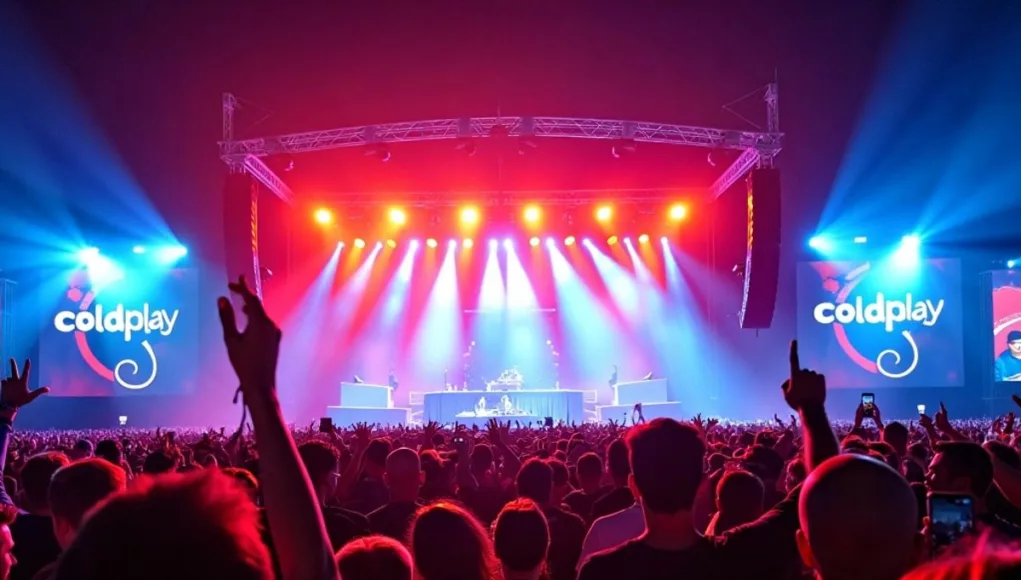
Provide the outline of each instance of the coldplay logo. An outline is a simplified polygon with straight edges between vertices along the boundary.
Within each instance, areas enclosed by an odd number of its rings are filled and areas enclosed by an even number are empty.
[[[147,388],[155,381],[158,370],[157,358],[149,339],[154,336],[169,337],[173,332],[181,311],[156,308],[146,302],[134,309],[122,303],[110,304],[100,303],[97,299],[101,290],[93,288],[83,290],[87,285],[82,274],[73,276],[66,296],[77,308],[59,311],[53,318],[53,326],[59,332],[73,335],[78,349],[83,359],[92,370],[101,377],[116,384],[125,389],[138,391]],[[141,367],[134,358],[125,358],[113,364],[112,368],[99,359],[89,342],[89,338],[98,335],[111,336],[128,345],[137,344],[149,359],[151,370],[147,376],[139,377]]]
[[[814,263],[815,269],[823,277],[823,289],[834,296],[833,300],[817,303],[813,309],[813,319],[818,324],[832,326],[837,343],[852,361],[866,371],[893,379],[902,379],[915,371],[919,362],[919,348],[910,328],[931,328],[937,324],[944,309],[945,299],[933,300],[907,292],[899,293],[877,290],[874,284],[861,284],[873,273],[871,263],[865,263],[844,274],[838,274],[834,263]],[[878,351],[874,359],[864,355],[853,343],[849,335],[855,330],[871,328],[880,332],[868,333],[871,342],[891,345]],[[893,337],[899,335],[904,341],[896,345]],[[873,287],[871,292],[864,290],[867,285]]]

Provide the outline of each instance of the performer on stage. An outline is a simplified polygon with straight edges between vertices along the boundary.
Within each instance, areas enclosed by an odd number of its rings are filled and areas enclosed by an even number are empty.
[[[617,365],[613,365],[613,371],[611,376],[609,380],[609,386],[612,387],[618,383],[618,369]]]
[[[1011,330],[1007,336],[1007,344],[1008,348],[996,358],[994,369],[995,381],[1000,382],[1021,382],[1021,331],[1017,330]]]
[[[388,386],[395,391],[399,388],[399,383],[396,377],[393,369],[390,369],[388,377]]]

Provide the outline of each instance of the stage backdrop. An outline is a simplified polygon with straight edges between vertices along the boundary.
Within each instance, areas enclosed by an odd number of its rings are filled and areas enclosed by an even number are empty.
[[[122,271],[115,277],[105,276],[102,283],[95,283],[85,270],[55,272],[48,277],[52,291],[40,296],[39,384],[49,386],[53,396],[87,396],[183,395],[195,392],[198,361],[198,278],[193,270],[153,268]]]
[[[926,259],[913,264],[903,264],[888,260],[880,262],[804,262],[799,264],[797,278],[798,337],[802,366],[825,373],[829,387],[868,390],[890,387],[933,387],[962,386],[964,382],[960,264],[957,260]]]
[[[1013,270],[992,272],[993,341],[994,373],[995,380],[1006,382],[1017,382],[1021,380],[1018,370],[1021,366],[1021,361],[1011,360],[1019,358],[1008,353],[1008,336],[1012,330],[1021,332],[1021,271]]]

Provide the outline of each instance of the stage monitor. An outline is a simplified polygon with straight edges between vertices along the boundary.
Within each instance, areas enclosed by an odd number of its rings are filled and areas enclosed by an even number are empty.
[[[798,337],[802,366],[826,374],[828,387],[867,390],[891,387],[950,387],[964,385],[963,331],[960,262],[948,259],[920,259],[912,263],[889,260],[871,262],[827,261],[799,263],[797,275]]]
[[[998,382],[1021,382],[1021,270],[1004,270],[992,272],[993,348],[994,346],[993,358],[994,380]]]
[[[39,300],[40,331],[38,366],[39,385],[51,387],[51,396],[89,397],[93,396],[182,395],[194,392],[199,352],[199,315],[216,316],[212,304],[200,310],[198,300],[198,282],[195,270],[153,267],[104,273],[100,280],[85,270],[55,272],[48,276]]]

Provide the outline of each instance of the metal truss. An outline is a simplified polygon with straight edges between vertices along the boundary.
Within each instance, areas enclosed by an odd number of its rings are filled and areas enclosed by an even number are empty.
[[[339,206],[372,208],[398,205],[408,208],[431,208],[454,207],[466,204],[478,205],[482,207],[518,207],[537,202],[546,207],[569,207],[589,205],[606,202],[612,202],[618,205],[664,203],[675,201],[677,197],[677,189],[643,189],[631,190],[609,189],[582,189],[576,190],[490,191],[456,192],[442,191],[393,193],[383,196],[377,192],[347,192],[334,195],[330,199]]]
[[[395,143],[450,139],[484,138],[489,136],[567,138],[616,140],[738,150],[750,148],[773,155],[780,150],[782,134],[778,133],[730,130],[671,124],[614,120],[550,117],[480,117],[476,118],[432,120],[352,127],[298,133],[225,142],[221,143],[221,158],[229,163],[244,159],[249,155],[262,156],[278,154],[294,154],[342,148]]]

